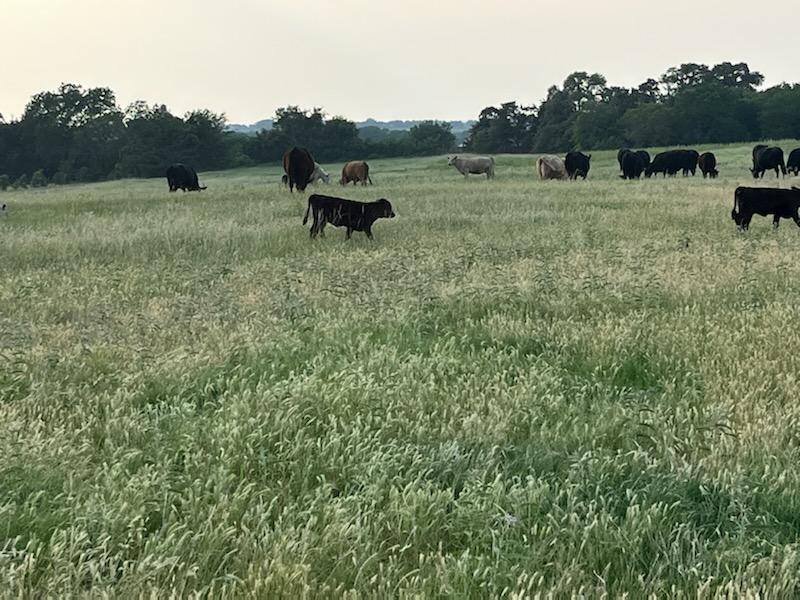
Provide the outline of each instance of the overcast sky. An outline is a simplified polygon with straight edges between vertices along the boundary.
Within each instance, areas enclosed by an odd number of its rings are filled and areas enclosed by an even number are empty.
[[[293,104],[308,108],[320,105],[329,114],[355,119],[471,119],[485,106],[511,100],[538,104],[551,84],[560,83],[574,70],[603,73],[613,85],[633,86],[683,62],[745,61],[766,75],[768,85],[800,79],[793,57],[799,27],[787,4],[761,5],[750,0],[672,0],[657,2],[625,0],[0,0],[0,114],[19,117],[31,94],[69,82],[113,88],[122,107],[137,99],[166,104],[177,115],[198,107],[226,113],[230,121],[249,123],[272,116],[277,107]]]

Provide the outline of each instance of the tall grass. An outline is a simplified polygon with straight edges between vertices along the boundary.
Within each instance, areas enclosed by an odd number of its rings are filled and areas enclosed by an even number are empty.
[[[748,180],[749,147],[718,148],[722,179],[618,181],[614,153],[596,153],[588,182],[536,182],[532,157],[498,157],[497,180],[464,180],[440,158],[373,162],[375,188],[325,188],[358,199],[390,198],[399,218],[375,225],[375,243],[331,228],[326,239],[311,242],[301,224],[305,198],[281,190],[276,168],[207,174],[204,194],[167,194],[165,181],[131,181],[2,194],[10,215],[0,221],[0,585],[8,596],[403,597],[672,597],[796,597],[800,592],[800,437],[798,299],[800,295],[800,234],[789,220],[775,233],[765,218],[740,236],[729,217],[734,186]]]

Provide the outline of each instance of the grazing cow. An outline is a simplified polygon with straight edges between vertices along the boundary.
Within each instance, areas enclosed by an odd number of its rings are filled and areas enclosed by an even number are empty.
[[[699,156],[698,165],[702,173],[704,178],[709,177],[713,179],[717,177],[719,173],[716,168],[717,164],[716,158],[714,154],[710,152],[705,152]]]
[[[626,153],[631,153],[636,154],[641,160],[645,171],[650,166],[651,162],[650,154],[644,150],[635,151],[628,148],[623,148],[618,151],[617,157],[620,169],[623,173],[623,179],[625,179],[623,161]],[[628,164],[634,164],[630,160]]]
[[[791,218],[800,228],[800,188],[795,187],[791,189],[738,187],[735,191],[734,206],[731,215],[739,230],[748,230],[751,219],[756,214],[763,216],[773,215],[773,228],[778,229],[780,218]]]
[[[196,171],[191,167],[179,163],[171,165],[167,170],[166,175],[168,182],[170,192],[174,192],[180,189],[184,191],[201,191],[207,189],[205,186],[200,187]]]
[[[314,194],[309,197],[307,209],[303,221],[303,226],[308,222],[309,213],[313,213],[313,223],[310,230],[310,237],[315,239],[319,233],[324,237],[324,228],[327,223],[337,227],[346,227],[346,240],[350,238],[353,231],[364,231],[369,239],[373,239],[371,228],[375,221],[380,218],[394,218],[395,214],[389,201],[384,199],[366,203],[323,195]]]
[[[623,159],[625,154],[632,151],[630,148],[621,148],[618,152],[617,157],[619,165],[620,171],[623,171]]]
[[[620,178],[630,180],[639,179],[646,168],[644,162],[640,153],[628,150],[621,156],[622,174]]]
[[[656,155],[649,167],[645,169],[645,176],[649,178],[654,174],[663,173],[664,177],[676,175],[681,170],[684,176],[695,175],[700,154],[693,150],[671,150]]]
[[[306,148],[293,147],[284,154],[282,162],[284,171],[287,177],[288,184],[291,192],[293,192],[295,186],[302,193],[311,181],[315,168],[316,164],[313,157]]]
[[[782,149],[778,147],[768,147],[761,145],[754,148],[754,164],[751,173],[755,179],[762,178],[767,170],[775,170],[776,175],[779,179],[781,173],[786,176],[787,171],[784,159],[784,153]]]
[[[568,177],[564,162],[560,157],[553,155],[546,155],[539,158],[536,163],[536,170],[541,180],[562,180]]]
[[[578,177],[582,177],[585,180],[590,169],[590,165],[591,155],[586,155],[580,152],[568,152],[565,158],[565,166],[569,179],[574,180]]]
[[[791,151],[787,163],[786,167],[788,172],[794,174],[796,177],[800,172],[800,148]]]
[[[369,165],[364,161],[350,161],[345,164],[342,170],[342,175],[339,183],[344,186],[351,182],[355,185],[360,182],[364,186],[366,186],[368,182],[371,186],[372,181],[369,175]]]
[[[315,162],[315,166],[314,170],[308,184],[315,184],[319,181],[323,181],[324,183],[329,184],[330,182],[330,176],[319,164]],[[288,186],[289,178],[287,174],[283,174],[281,178],[281,182],[284,186]]]
[[[495,177],[495,159],[492,157],[464,157],[454,156],[448,158],[448,166],[454,166],[466,179],[471,174],[481,175],[486,174],[488,180]]]

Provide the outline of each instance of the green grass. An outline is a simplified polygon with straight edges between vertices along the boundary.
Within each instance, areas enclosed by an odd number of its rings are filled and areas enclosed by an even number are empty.
[[[8,596],[286,597],[599,597],[796,597],[800,592],[800,333],[800,233],[789,220],[773,233],[770,220],[757,217],[748,235],[737,234],[730,218],[734,186],[752,181],[747,170],[750,146],[716,148],[723,177],[620,182],[613,152],[596,152],[588,182],[536,182],[532,157],[497,156],[497,180],[463,179],[442,158],[372,161],[374,188],[346,190],[348,198],[390,198],[399,217],[377,222],[374,244],[358,233],[347,243],[341,228],[312,243],[301,223],[306,197],[281,190],[277,167],[204,174],[204,194],[168,194],[164,180],[118,182],[1,194],[11,213],[0,224],[0,587]]]

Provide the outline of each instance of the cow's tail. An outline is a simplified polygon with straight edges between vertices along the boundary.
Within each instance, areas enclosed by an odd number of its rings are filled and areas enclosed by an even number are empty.
[[[311,208],[311,196],[309,196],[307,208],[304,217],[302,224],[305,226],[307,223],[309,216]]]

